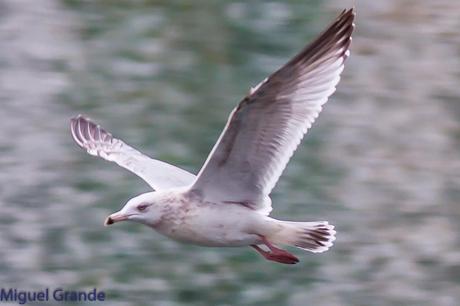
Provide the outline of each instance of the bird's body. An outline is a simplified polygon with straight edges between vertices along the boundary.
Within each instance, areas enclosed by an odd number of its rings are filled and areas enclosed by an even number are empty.
[[[327,30],[285,65],[251,89],[248,94],[231,113],[227,124],[199,173],[195,175],[172,165],[150,158],[117,139],[98,125],[81,115],[71,120],[71,130],[75,141],[90,154],[112,161],[133,172],[145,180],[156,191],[140,195],[130,200],[120,211],[109,216],[106,221],[106,225],[126,220],[142,223],[175,240],[205,246],[226,247],[251,246],[267,259],[290,265],[299,261],[295,256],[275,246],[281,244],[293,246],[315,253],[326,251],[335,239],[334,227],[325,221],[313,222],[296,222],[276,220],[268,216],[272,209],[269,195],[301,140],[316,118],[339,81],[345,59],[348,57],[355,12],[351,9],[343,12]]]
[[[141,195],[140,203],[147,200],[156,204],[150,208],[150,213],[155,217],[143,218],[138,221],[152,228],[161,234],[174,240],[186,243],[211,247],[239,247],[263,244],[265,239],[276,242],[297,245],[316,253],[325,251],[332,245],[334,230],[327,222],[289,222],[277,220],[238,203],[228,203],[228,201],[214,202],[207,201],[199,194],[186,188],[175,188],[164,191],[148,193]],[[316,232],[318,236],[309,236],[309,231]],[[311,245],[311,240],[315,241],[320,245]],[[129,215],[129,212],[122,212],[123,216]],[[300,240],[289,240],[293,238]]]
[[[200,196],[195,195],[188,191],[178,190],[174,190],[164,192],[160,194],[163,212],[161,221],[149,225],[160,233],[170,238],[183,242],[206,246],[220,247],[225,246],[248,246],[254,244],[259,244],[260,238],[259,234],[264,234],[271,229],[269,218],[240,205],[229,205],[225,203],[212,203],[204,201]]]

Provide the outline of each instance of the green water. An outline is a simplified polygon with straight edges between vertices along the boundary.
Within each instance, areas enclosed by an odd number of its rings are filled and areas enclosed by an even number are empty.
[[[460,294],[460,136],[460,65],[459,5],[454,1],[422,2],[413,10],[410,1],[395,1],[358,3],[357,28],[350,57],[337,91],[297,151],[272,194],[275,218],[295,220],[329,220],[338,230],[336,245],[329,252],[318,255],[292,250],[302,261],[293,267],[266,262],[250,248],[218,249],[183,245],[167,239],[137,224],[121,224],[108,228],[103,227],[104,217],[120,208],[130,198],[149,189],[142,180],[115,165],[87,155],[72,142],[69,131],[69,118],[79,113],[87,115],[126,142],[152,156],[197,172],[224,126],[228,114],[249,89],[290,58],[327,25],[345,5],[339,1],[232,2],[228,1],[75,1],[41,0],[26,5],[20,1],[8,0],[0,5],[0,40],[3,47],[0,56],[0,154],[0,283],[3,288],[16,287],[24,290],[63,287],[79,291],[95,287],[108,293],[108,305],[144,305],[165,306],[188,305],[327,305],[458,305]]]

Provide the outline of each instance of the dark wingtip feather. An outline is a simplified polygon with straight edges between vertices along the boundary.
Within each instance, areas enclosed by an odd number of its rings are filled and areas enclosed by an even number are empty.
[[[355,11],[354,7],[349,9],[344,9],[332,23],[315,39],[294,57],[285,65],[273,74],[272,76],[282,72],[286,68],[288,72],[290,68],[300,65],[302,67],[306,67],[310,65],[314,65],[321,62],[325,59],[336,56],[341,57],[345,60],[348,56],[348,52],[351,42],[351,38],[354,28]],[[339,49],[343,51],[338,54],[336,53]]]

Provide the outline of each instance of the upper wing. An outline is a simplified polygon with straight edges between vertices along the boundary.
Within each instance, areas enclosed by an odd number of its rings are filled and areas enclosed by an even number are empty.
[[[190,185],[193,183],[196,177],[192,174],[179,168],[158,160],[152,159],[136,150],[118,139],[112,137],[112,135],[99,126],[83,116],[80,115],[71,119],[71,131],[73,138],[79,146],[86,150],[90,155],[102,157],[104,159],[115,162],[122,167],[134,173],[146,181],[153,189],[158,190]]]
[[[285,65],[253,89],[249,93],[232,112],[225,128],[201,170],[192,189],[198,191],[207,199],[214,201],[226,201],[230,203],[239,203],[268,214],[271,208],[268,196],[301,140],[316,118],[330,95],[334,92],[344,65],[344,61],[348,57],[354,18],[353,8],[341,13],[325,32]]]

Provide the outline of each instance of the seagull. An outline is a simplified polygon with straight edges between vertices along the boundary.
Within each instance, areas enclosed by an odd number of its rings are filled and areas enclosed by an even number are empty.
[[[124,221],[134,221],[148,226],[163,235],[180,242],[213,247],[237,247],[250,246],[268,260],[285,264],[295,264],[300,260],[279,245],[291,246],[315,253],[320,253],[329,249],[335,239],[336,230],[327,221],[307,222],[282,221],[268,216],[272,209],[270,194],[292,155],[329,98],[334,92],[349,53],[355,17],[354,8],[343,11],[325,31],[282,67],[251,89],[231,113],[223,131],[204,164],[197,175],[159,160],[152,159],[127,144],[84,116],[79,115],[71,119],[71,133],[76,143],[90,154],[113,162],[137,175],[148,183],[153,190],[130,199],[121,210],[108,216],[105,222],[105,226]]]

